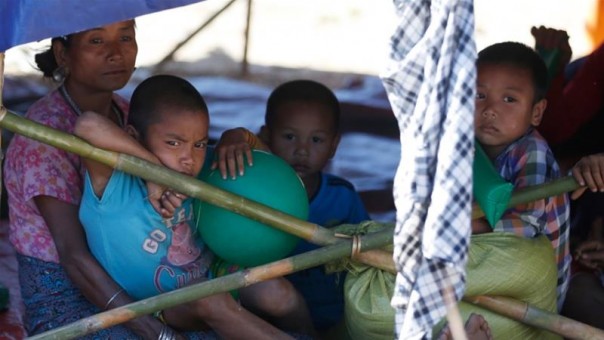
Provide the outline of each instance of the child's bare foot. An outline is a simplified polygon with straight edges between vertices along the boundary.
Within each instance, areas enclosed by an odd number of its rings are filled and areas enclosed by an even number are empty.
[[[491,330],[486,320],[480,315],[472,313],[465,324],[465,330],[468,340],[492,340]],[[446,325],[441,332],[438,338],[440,340],[453,340],[450,328]]]

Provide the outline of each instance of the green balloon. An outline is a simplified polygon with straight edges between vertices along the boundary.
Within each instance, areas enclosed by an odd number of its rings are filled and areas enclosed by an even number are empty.
[[[246,267],[257,266],[281,259],[290,254],[299,240],[298,237],[217,206],[195,199],[194,207],[196,226],[204,243],[218,256],[228,262]],[[199,179],[219,188],[265,205],[303,220],[308,218],[308,201],[306,191],[301,180],[294,170],[282,159],[272,154],[257,150],[253,150],[253,166],[245,165],[245,174],[234,179],[222,179],[218,169],[211,171],[207,167],[198,175]]]

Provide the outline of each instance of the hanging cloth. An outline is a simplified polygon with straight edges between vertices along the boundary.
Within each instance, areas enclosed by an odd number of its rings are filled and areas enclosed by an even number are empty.
[[[465,269],[471,227],[472,172],[474,131],[473,126],[476,73],[475,69],[476,49],[473,38],[474,30],[473,0],[394,0],[400,23],[391,40],[391,61],[381,76],[400,129],[401,157],[394,182],[394,196],[397,213],[397,219],[394,237],[394,260],[398,271],[391,305],[396,309],[396,334],[398,339],[425,339],[431,337],[431,330],[446,314],[446,306],[443,297],[446,288],[453,292],[457,301],[463,296],[465,283]]]

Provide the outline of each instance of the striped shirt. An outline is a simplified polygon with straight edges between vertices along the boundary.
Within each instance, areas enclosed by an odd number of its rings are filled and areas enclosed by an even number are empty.
[[[544,234],[548,237],[554,249],[558,266],[558,307],[560,311],[568,285],[571,257],[569,251],[569,201],[566,193],[517,206],[506,211],[499,222],[494,226],[494,231],[510,232],[523,237],[531,238]],[[547,143],[536,130],[530,129],[525,135],[507,147],[495,160],[495,166],[502,177],[514,185],[515,190],[526,187],[533,186],[554,180],[561,176],[559,167]]]

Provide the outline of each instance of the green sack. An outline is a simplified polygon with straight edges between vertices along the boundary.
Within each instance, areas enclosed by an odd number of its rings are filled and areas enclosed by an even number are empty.
[[[495,232],[472,236],[467,267],[466,295],[491,295],[506,296],[529,303],[533,306],[552,312],[556,312],[556,293],[557,271],[552,245],[545,236],[533,239],[520,238],[512,234]],[[345,319],[349,337],[353,339],[394,339],[394,310],[390,305],[396,276],[372,267],[357,264],[348,273],[345,283]],[[465,321],[472,312],[483,315],[488,322],[495,339],[559,339],[561,338],[548,332],[533,328],[468,303],[461,302],[459,306]],[[434,334],[438,334],[442,324],[434,328]]]
[[[391,307],[390,302],[394,289],[395,276],[392,274],[373,267],[361,265],[357,265],[352,267],[347,275],[344,286],[345,298],[345,322],[346,328],[351,339],[386,339],[390,340],[394,339],[394,309]]]
[[[503,180],[494,167],[492,163],[478,142],[476,140],[475,147],[475,155],[473,165],[473,192],[474,198],[483,211],[487,220],[492,227],[498,222],[502,215],[507,209],[513,189],[513,185]]]

